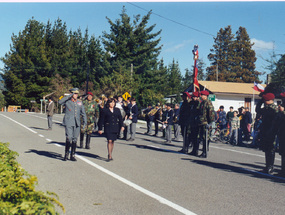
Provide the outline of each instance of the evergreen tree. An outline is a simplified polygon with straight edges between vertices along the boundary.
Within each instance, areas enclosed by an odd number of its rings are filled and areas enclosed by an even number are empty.
[[[271,73],[271,78],[272,83],[274,83],[277,87],[284,88],[285,86],[285,55],[284,53],[278,61],[276,65],[276,69]]]
[[[182,79],[182,85],[183,91],[189,87],[193,82],[193,72],[190,72],[188,68],[185,69],[185,74],[183,78]],[[199,71],[198,72],[199,74]]]
[[[103,32],[102,42],[107,53],[106,57],[110,63],[110,67],[108,67],[108,75],[112,78],[116,72],[122,74],[129,74],[131,63],[133,66],[133,84],[137,83],[138,88],[134,88],[132,91],[137,99],[139,105],[144,106],[150,101],[153,100],[156,93],[154,89],[155,83],[154,82],[156,74],[157,62],[157,58],[160,52],[161,46],[158,46],[160,39],[155,39],[162,32],[151,33],[156,25],[147,26],[150,18],[151,12],[141,18],[140,15],[135,16],[132,24],[130,18],[126,13],[125,7],[123,9],[120,18],[113,22],[108,18],[107,18],[110,25],[110,33]],[[125,76],[118,76],[124,78],[122,82],[127,82],[131,75]],[[133,85],[129,87],[135,86]]]
[[[179,93],[183,90],[182,87],[182,76],[180,71],[178,62],[175,62],[173,58],[173,62],[168,66],[168,91],[167,91],[169,95],[176,94],[181,94]]]
[[[45,41],[44,39],[45,29],[44,25],[33,19],[32,19],[27,22],[24,30],[20,31],[18,35],[12,34],[12,44],[9,52],[1,60],[5,63],[3,78],[5,82],[5,88],[4,94],[9,105],[10,104],[14,104],[23,106],[23,108],[30,107],[30,100],[36,100],[39,96],[44,94],[47,91],[50,78],[46,76],[49,72],[50,65]]]
[[[258,82],[259,80],[258,76],[261,74],[255,70],[255,61],[256,63],[255,51],[252,49],[253,43],[251,43],[249,36],[245,28],[241,27],[239,27],[239,29],[236,33],[236,38],[234,42],[234,53],[235,53],[231,68],[230,75],[227,81],[233,82],[252,83],[255,81]]]
[[[208,56],[209,61],[211,62],[211,66],[207,68],[206,67],[207,73],[207,80],[212,81],[216,80],[216,73],[218,70],[218,81],[227,81],[230,76],[230,72],[232,64],[234,53],[233,44],[234,36],[232,33],[231,27],[230,25],[224,28],[223,30],[222,27],[217,34],[217,38],[214,38],[214,42],[213,48],[209,50],[211,52]]]

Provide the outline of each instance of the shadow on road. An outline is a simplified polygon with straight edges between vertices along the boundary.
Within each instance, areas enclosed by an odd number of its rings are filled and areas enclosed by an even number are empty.
[[[145,145],[135,144],[129,144],[130,146],[134,146],[141,149],[145,149],[157,151],[161,152],[172,153],[179,153],[179,152],[171,150],[159,148],[154,147]]]
[[[48,130],[48,129],[36,127],[30,127],[31,129],[42,130]]]
[[[196,160],[183,158],[180,160],[188,160],[194,163],[201,165],[207,166],[213,168],[222,170],[228,172],[233,172],[250,176],[251,177],[258,178],[269,179],[270,181],[280,183],[285,184],[285,178],[283,178],[277,175],[276,176],[274,175],[272,176],[268,174],[263,173],[258,171],[248,170],[244,168],[222,163],[217,163],[205,160]],[[255,166],[259,169],[264,169],[262,168],[264,167],[260,168],[262,166],[252,165]]]
[[[93,154],[85,152],[79,151],[77,149],[76,154],[77,154],[81,156],[92,158],[104,161],[108,161],[108,159],[106,158],[101,157],[95,154]]]
[[[42,151],[37,150],[33,149],[29,149],[31,150],[24,153],[33,153],[37,154],[41,156],[45,156],[50,158],[62,160],[62,155],[54,152]]]

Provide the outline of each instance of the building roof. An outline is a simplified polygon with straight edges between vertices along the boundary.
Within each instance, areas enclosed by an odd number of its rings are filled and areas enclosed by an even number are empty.
[[[254,83],[245,83],[227,82],[208,81],[199,81],[199,84],[211,91],[215,94],[217,93],[236,94],[253,94],[258,95],[261,93],[253,89],[254,85]],[[265,89],[266,85],[265,84],[261,84]],[[202,89],[200,88],[200,90],[204,90]]]

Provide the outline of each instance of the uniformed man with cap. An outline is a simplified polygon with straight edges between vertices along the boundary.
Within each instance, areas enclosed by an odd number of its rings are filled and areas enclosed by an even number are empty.
[[[83,148],[83,144],[84,138],[85,132],[86,134],[86,140],[85,147],[86,149],[90,149],[90,143],[91,135],[93,131],[94,127],[94,122],[95,124],[96,119],[99,119],[99,107],[96,101],[94,100],[93,99],[93,93],[91,92],[87,92],[87,94],[84,98],[83,103],[84,106],[87,119],[87,124],[84,129],[83,117],[81,117],[81,125],[80,140],[80,144],[79,148]]]
[[[285,104],[285,92],[281,93],[280,95],[282,99],[282,102],[279,106],[278,121],[278,131],[277,135],[279,140],[279,153],[281,156],[281,174],[284,178],[285,176],[285,131],[285,110],[284,112]]]
[[[278,108],[274,103],[275,95],[272,93],[264,93],[261,100],[260,100],[256,106],[256,114],[262,118],[262,123],[260,129],[260,148],[264,153],[265,151],[265,157],[266,167],[264,168],[264,172],[268,174],[273,174],[274,170],[275,150],[275,148],[274,143],[277,132],[278,112]],[[262,104],[264,104],[264,108],[261,108]]]
[[[190,122],[190,108],[189,103],[191,99],[191,95],[187,92],[183,92],[182,97],[183,102],[180,108],[180,115],[178,123],[179,124],[181,128],[181,132],[183,137],[183,146],[181,150],[178,152],[187,153],[188,153],[189,142],[189,138],[188,133]]]
[[[214,108],[211,101],[209,100],[208,99],[209,92],[205,90],[204,90],[200,92],[202,101],[201,102],[199,108],[199,137],[203,142],[203,153],[199,156],[206,159],[209,148],[209,130],[211,126],[212,122],[214,122],[215,118],[215,115]]]
[[[63,119],[63,124],[65,127],[66,142],[65,149],[65,153],[64,160],[65,162],[68,158],[70,146],[71,146],[71,151],[70,160],[75,161],[76,161],[75,156],[76,145],[78,136],[79,136],[80,130],[81,121],[80,119],[81,115],[83,119],[83,128],[85,128],[87,121],[85,110],[82,101],[78,100],[78,96],[79,92],[78,88],[74,88],[70,90],[71,94],[61,99],[59,102],[60,105],[65,105],[65,115]]]
[[[200,114],[199,107],[200,103],[199,98],[199,92],[197,91],[192,93],[192,99],[189,104],[190,112],[189,121],[190,119],[189,140],[191,143],[192,141],[193,148],[191,152],[188,154],[196,156],[198,155],[199,145],[198,139],[199,127],[199,112]]]

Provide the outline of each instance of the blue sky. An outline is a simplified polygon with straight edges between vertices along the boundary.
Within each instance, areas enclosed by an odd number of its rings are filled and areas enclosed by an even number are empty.
[[[285,30],[284,26],[285,14],[285,2],[281,1],[277,2],[271,2],[266,2],[134,2],[130,3],[126,2],[115,2],[63,3],[55,2],[43,3],[39,2],[35,3],[10,3],[0,2],[0,56],[3,57],[10,49],[12,32],[16,34],[23,30],[28,20],[32,18],[46,24],[49,19],[52,22],[59,18],[66,23],[69,30],[76,30],[80,27],[83,32],[88,27],[90,35],[101,36],[103,31],[109,32],[110,25],[108,23],[106,17],[114,21],[118,19],[124,5],[127,13],[131,18],[136,14],[146,15],[148,10],[152,10],[153,13],[150,18],[149,25],[156,24],[154,32],[162,30],[160,43],[163,47],[159,57],[164,59],[165,64],[169,65],[173,59],[179,63],[181,72],[184,76],[186,68],[192,68],[193,63],[193,58],[192,49],[195,44],[199,44],[199,57],[201,57],[208,67],[211,63],[206,59],[214,43],[214,39],[219,29],[231,25],[233,34],[237,31],[240,26],[245,27],[250,37],[255,44],[254,48],[258,59],[256,63],[257,70],[262,72],[267,64],[262,58],[268,58],[274,46],[276,54],[285,54]],[[265,75],[260,78],[264,81],[266,76]],[[0,61],[0,69],[4,66]]]

